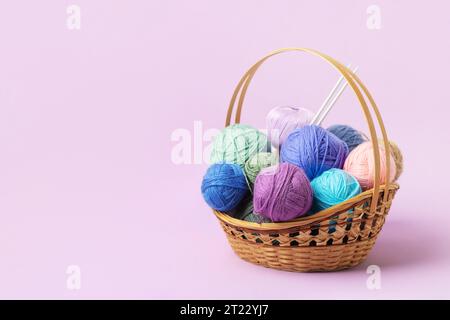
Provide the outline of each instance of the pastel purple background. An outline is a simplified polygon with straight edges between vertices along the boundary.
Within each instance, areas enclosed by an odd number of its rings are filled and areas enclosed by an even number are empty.
[[[296,1],[205,1],[105,1],[15,1],[1,2],[0,13],[0,298],[204,298],[343,299],[450,298],[450,250],[448,188],[449,125],[450,23],[448,1]],[[345,272],[318,274],[298,274],[266,269],[243,262],[233,254],[217,221],[203,201],[199,188],[206,164],[176,165],[171,161],[171,133],[180,127],[193,131],[194,120],[202,121],[204,128],[222,128],[228,101],[240,76],[256,60],[273,49],[290,46],[311,47],[360,66],[359,73],[379,103],[390,137],[400,145],[405,155],[405,171],[400,181],[401,187],[380,238],[365,264]],[[304,54],[290,54],[275,58],[261,69],[250,89],[242,121],[262,128],[266,112],[276,105],[295,104],[316,110],[338,77],[325,63]],[[348,89],[328,118],[327,123],[346,123],[367,130],[355,99]],[[81,266],[82,288],[78,292],[66,289],[66,267],[72,264]],[[71,31],[66,28],[66,7],[71,3],[81,6],[81,31]],[[372,264],[381,266],[382,290],[366,289],[366,267]],[[382,30],[368,30],[366,8],[373,3],[381,6]]]

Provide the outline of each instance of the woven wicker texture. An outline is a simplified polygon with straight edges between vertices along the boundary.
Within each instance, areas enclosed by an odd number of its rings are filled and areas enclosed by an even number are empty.
[[[365,259],[382,227],[390,208],[391,203],[398,188],[393,185],[389,192],[388,202],[384,202],[381,194],[376,211],[370,212],[371,196],[355,203],[348,209],[336,213],[333,217],[308,225],[293,227],[289,225],[285,229],[280,229],[282,224],[260,224],[244,222],[230,218],[223,220],[224,213],[216,212],[224,231],[233,250],[244,260],[268,267],[291,271],[330,271],[344,269],[357,265]]]
[[[277,248],[263,245],[249,244],[244,244],[238,239],[229,236],[228,239],[231,246],[238,256],[247,261],[267,267],[281,270],[299,272],[314,272],[335,271],[349,268],[357,265],[364,261],[375,242],[375,237],[368,240],[346,245],[337,245],[322,247],[298,247],[294,249],[285,247]]]

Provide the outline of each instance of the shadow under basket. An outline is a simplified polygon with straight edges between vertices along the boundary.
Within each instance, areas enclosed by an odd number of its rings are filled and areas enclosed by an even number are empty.
[[[260,224],[236,219],[225,213],[214,211],[218,218],[232,248],[237,255],[246,261],[271,268],[289,271],[304,272],[335,271],[353,267],[364,261],[372,248],[388,214],[394,196],[399,186],[393,183],[389,185],[387,201],[384,201],[384,188],[381,188],[375,212],[370,210],[373,190],[369,190],[343,203],[313,215],[288,222],[276,223],[264,223]]]

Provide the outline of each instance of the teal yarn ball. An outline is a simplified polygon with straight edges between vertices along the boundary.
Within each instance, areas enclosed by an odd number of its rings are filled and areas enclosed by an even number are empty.
[[[311,183],[311,186],[313,190],[313,195],[314,199],[313,204],[313,211],[317,212],[328,208],[345,201],[361,193],[362,191],[357,179],[343,170],[334,168],[324,172],[319,176],[314,179]]]
[[[233,124],[223,129],[216,137],[213,143],[211,155],[211,163],[232,163],[237,164],[243,167],[248,159],[253,155],[259,152],[270,151],[270,146],[266,135],[255,128],[251,126],[242,124]]]
[[[278,163],[278,156],[276,153],[264,152],[259,153],[255,154],[249,158],[245,164],[244,169],[245,174],[250,184],[253,185],[255,181],[256,177],[263,168],[269,167]]]
[[[229,211],[237,206],[249,191],[246,179],[242,168],[236,164],[230,164],[222,163],[220,164],[214,164],[209,167],[202,181],[201,189],[204,199],[211,208],[220,211]]]
[[[335,135],[347,144],[349,151],[350,152],[359,145],[366,141],[366,139],[361,132],[347,125],[341,125],[337,124],[339,125],[334,125],[329,127],[327,130]]]

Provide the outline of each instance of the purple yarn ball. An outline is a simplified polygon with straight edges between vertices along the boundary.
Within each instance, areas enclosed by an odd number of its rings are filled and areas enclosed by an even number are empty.
[[[284,163],[264,169],[257,176],[254,187],[253,203],[255,213],[267,218],[275,222],[292,220],[307,213],[312,206],[313,194],[309,180],[303,170],[296,166],[289,163]]]
[[[333,134],[321,127],[314,125],[309,125],[301,128],[297,129],[290,134],[282,146],[280,154],[281,162],[289,162],[303,169],[310,180],[312,180],[326,171],[332,168],[337,168],[342,169],[346,158],[348,154],[348,149],[347,144]]]

